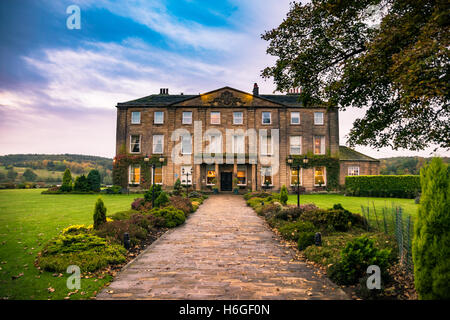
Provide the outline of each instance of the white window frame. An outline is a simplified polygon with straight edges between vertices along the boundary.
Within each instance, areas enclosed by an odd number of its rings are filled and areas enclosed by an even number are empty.
[[[302,153],[302,136],[290,136],[290,138],[289,151],[291,155],[301,155]],[[299,139],[299,144],[297,145],[293,145],[292,141],[294,137]],[[292,146],[300,148],[298,153],[294,153],[292,150]]]
[[[297,170],[297,168],[295,167],[290,167],[289,171],[290,173],[290,186],[297,186],[294,184],[292,184],[292,179],[293,175],[292,174],[292,170]],[[302,180],[303,172],[303,168],[300,168],[300,184],[298,185],[302,186],[303,184]]]
[[[221,124],[221,112],[219,111],[211,111],[210,114],[210,124],[218,125]],[[218,122],[213,122],[213,114],[218,114]]]
[[[182,114],[182,124],[184,124],[191,125],[192,124],[193,116],[193,112],[191,111],[183,111]],[[185,118],[185,114],[190,114],[190,117]],[[186,122],[187,119],[190,119],[190,122]]]
[[[319,167],[323,167],[323,176],[324,184],[322,184],[322,186],[326,186],[327,184],[327,178],[326,167],[324,166],[317,166]],[[314,186],[319,186],[319,184],[316,184],[315,181],[315,177],[316,167],[314,167],[313,170],[314,170],[313,173],[313,178]]]
[[[360,174],[360,166],[352,165],[353,166],[349,166],[347,171],[347,175],[350,176],[359,176]],[[355,170],[356,168],[357,174],[351,174],[350,172]]]
[[[142,139],[141,135],[139,135],[131,134],[130,137],[130,153],[135,154],[140,154],[142,149],[141,150],[142,143]],[[133,152],[132,149],[133,146],[132,141],[132,137],[136,137],[137,135],[139,138],[139,151],[137,152]]]
[[[155,182],[155,184],[159,185],[163,185],[163,179],[164,175],[163,172],[163,168],[162,166],[160,167],[155,166],[155,169],[152,168],[152,175],[151,177],[152,183],[153,185],[153,181],[154,175],[156,178],[156,169],[161,169],[161,183],[159,183]],[[153,171],[154,169],[155,171],[154,173]]]
[[[262,166],[261,169],[261,173],[260,171],[261,177],[261,185],[264,186],[265,186],[264,179],[265,181],[264,177],[267,175],[263,174],[264,169],[265,170],[270,169],[271,184],[267,185],[269,186],[273,186],[273,171],[271,166]]]
[[[140,165],[131,164],[130,166],[129,164],[128,177],[128,183],[129,185],[133,185],[140,184],[141,176],[142,174],[141,169],[142,169]],[[139,179],[137,183],[133,181],[131,181],[132,171],[132,170],[134,166],[139,167]],[[134,176],[134,173],[133,174]]]
[[[324,125],[324,112],[314,112],[314,125]],[[321,121],[319,122],[316,116],[318,115],[321,114]]]
[[[233,125],[241,125],[243,124],[243,120],[244,114],[242,111],[234,111],[233,114]],[[236,113],[237,115],[238,113],[242,115],[240,117],[236,117]],[[239,122],[235,120],[240,119],[240,122]]]
[[[164,124],[164,111],[154,111],[154,124]],[[157,113],[161,113],[162,115],[162,120],[161,122],[157,122],[156,119],[157,119],[156,115]]]
[[[325,136],[320,136],[320,135],[318,136],[313,136],[313,150],[314,154],[319,155],[324,155],[325,153]],[[320,153],[316,153],[315,143],[316,139],[316,138],[320,138]]]
[[[141,124],[141,112],[139,111],[132,111],[131,114],[131,124]],[[133,119],[133,114],[139,114],[139,118],[138,122],[134,122]]]
[[[155,134],[154,136],[153,134],[152,149],[152,153],[155,154],[163,154],[164,152],[164,135],[160,134]],[[157,137],[162,137],[162,143],[161,152],[156,152],[155,150],[155,146],[158,144],[155,144],[155,138]]]
[[[193,173],[192,166],[181,166],[180,169],[180,180],[182,185],[192,185],[192,177]],[[189,170],[190,172],[189,176],[187,177],[186,174],[183,174],[183,167],[185,170]],[[187,179],[188,177],[188,181],[186,183],[186,177]]]
[[[268,136],[260,135],[260,155],[263,156],[269,156],[273,155],[273,141],[272,136]],[[269,139],[270,141],[270,150],[269,147]],[[265,143],[264,145],[264,141],[265,139]]]
[[[235,154],[245,154],[245,135],[241,135],[237,134],[232,136],[232,153]],[[242,139],[241,144],[239,144],[237,142],[237,137],[242,137]],[[240,146],[238,145],[241,145],[241,148],[242,152],[238,152],[237,148]]]
[[[293,125],[300,125],[301,120],[300,116],[300,112],[296,111],[295,112],[293,111],[289,114],[291,115],[291,119],[290,124]],[[294,119],[293,114],[297,114],[298,116],[298,123],[294,123],[292,120]]]
[[[181,140],[182,138],[181,145],[181,154],[186,155],[191,155],[192,153],[192,147],[193,149],[192,141],[192,137],[191,135],[187,136],[189,135],[182,135],[181,138],[182,136]],[[184,145],[185,137],[188,137],[190,141],[190,148],[191,152],[185,152],[183,147]]]
[[[237,172],[237,173],[241,171],[244,171],[245,172],[244,179],[245,177],[245,182],[243,183],[237,183],[237,186],[245,186],[247,185],[247,181],[248,169],[246,165],[245,168],[246,169],[242,169],[240,170],[238,165]],[[237,177],[236,177],[237,179],[239,178]]]
[[[222,153],[222,135],[218,134],[212,134],[208,135],[209,144],[208,145],[208,150],[210,154],[215,154]],[[214,139],[217,142],[213,143],[213,141]]]
[[[264,125],[271,125],[272,123],[271,112],[269,111],[262,111],[261,116],[263,126]],[[269,115],[269,123],[264,123],[264,114],[265,114],[268,113]]]

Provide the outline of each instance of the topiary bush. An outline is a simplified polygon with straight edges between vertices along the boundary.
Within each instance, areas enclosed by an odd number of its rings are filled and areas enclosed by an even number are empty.
[[[420,172],[422,192],[417,220],[414,227],[414,236],[412,248],[413,255],[415,286],[419,299],[450,299],[450,204],[450,182],[449,167],[439,158],[433,158],[429,165],[423,167]]]
[[[98,229],[100,225],[106,223],[106,215],[107,209],[104,204],[103,200],[99,197],[95,205],[93,217],[94,222],[93,227],[94,225],[94,229]]]
[[[65,169],[62,181],[62,186],[61,184],[60,190],[64,192],[68,192],[72,191],[72,178],[71,173],[69,169]]]
[[[185,215],[182,211],[177,209],[172,206],[167,206],[169,207],[159,208],[155,208],[150,211],[150,214],[156,217],[160,217],[164,219],[164,227],[171,228],[178,226],[185,222]]]
[[[300,232],[298,235],[298,237],[297,246],[300,251],[304,250],[315,243],[315,232],[308,231],[306,232]]]
[[[310,222],[304,221],[294,221],[296,222],[291,222],[283,224],[278,230],[284,239],[297,241],[299,238],[299,234],[306,232],[313,232],[314,234],[315,229],[314,225]]]
[[[283,185],[280,192],[280,200],[283,205],[286,205],[288,200],[288,191],[285,185]]]

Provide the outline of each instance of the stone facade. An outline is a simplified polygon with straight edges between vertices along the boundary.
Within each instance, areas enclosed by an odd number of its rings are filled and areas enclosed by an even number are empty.
[[[241,178],[239,188],[246,190],[260,190],[263,186],[263,166],[259,157],[257,163],[251,163],[250,136],[244,138],[246,159],[244,164],[238,164],[236,159],[231,163],[225,164],[226,155],[230,155],[232,151],[226,141],[227,129],[248,131],[254,129],[257,133],[265,129],[275,143],[276,136],[271,129],[279,129],[279,148],[275,147],[271,160],[279,163],[279,170],[273,170],[271,188],[277,190],[283,185],[291,186],[291,170],[286,160],[290,154],[290,136],[301,136],[301,155],[314,155],[316,150],[331,157],[340,157],[338,109],[306,108],[298,100],[298,95],[293,94],[281,95],[259,95],[257,89],[251,94],[227,87],[204,94],[196,95],[170,95],[165,93],[117,104],[116,154],[125,152],[149,157],[153,155],[166,158],[167,162],[162,168],[162,186],[171,189],[177,178],[188,179],[182,172],[182,164],[178,164],[171,158],[175,146],[180,144],[180,140],[172,141],[172,135],[178,129],[183,129],[193,137],[192,152],[190,160],[192,171],[192,183],[195,190],[212,189],[207,173],[214,171],[216,178],[216,187],[223,191],[231,191],[230,180],[235,189],[239,170]],[[210,165],[198,158],[200,144],[203,151],[208,150],[208,142],[194,136],[194,128],[201,125],[202,136],[210,129],[214,129],[222,134],[221,150],[224,163]],[[377,160],[366,157],[374,161],[342,161],[339,182],[343,183],[347,166],[353,163],[359,163],[361,174],[378,174],[378,164]],[[316,168],[301,169],[301,184],[307,191],[317,188]],[[163,153],[153,154],[153,135],[163,135]],[[131,148],[132,136],[139,136],[140,152],[133,153]],[[185,111],[192,112],[192,123],[188,124],[183,123],[183,115]],[[234,112],[242,112],[242,124],[233,124]],[[158,110],[164,114],[162,124],[155,124],[155,114]],[[140,120],[138,124],[131,124],[132,112],[140,112]],[[220,112],[220,123],[212,124],[211,112]],[[314,124],[315,113],[323,113],[323,124]],[[291,123],[292,112],[300,114],[300,124]],[[262,119],[265,112],[270,112],[270,123],[263,123]],[[315,141],[325,144],[314,149],[314,136],[324,137]],[[257,148],[260,154],[261,138],[258,133]],[[326,167],[323,171],[326,181]],[[244,171],[245,184],[242,177]],[[218,151],[215,156],[219,157]]]

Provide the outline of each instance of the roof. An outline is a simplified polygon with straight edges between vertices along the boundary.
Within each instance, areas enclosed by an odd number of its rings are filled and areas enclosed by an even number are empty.
[[[339,159],[343,161],[366,161],[379,162],[380,160],[367,156],[348,147],[344,146],[339,146]]]

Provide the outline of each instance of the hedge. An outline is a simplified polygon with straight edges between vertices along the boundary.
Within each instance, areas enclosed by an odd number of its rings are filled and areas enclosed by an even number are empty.
[[[420,184],[420,175],[364,175],[362,176],[347,176],[345,179],[345,189],[346,195],[357,196],[383,197],[414,198],[419,194],[421,189]]]

